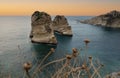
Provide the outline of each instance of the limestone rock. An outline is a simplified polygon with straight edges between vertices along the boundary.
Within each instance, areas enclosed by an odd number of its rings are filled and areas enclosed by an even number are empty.
[[[31,22],[33,22],[31,24],[32,28],[30,36],[32,42],[41,43],[56,44],[57,44],[57,41],[53,31],[50,27],[51,23],[52,23],[51,16],[48,14],[44,12],[41,12],[37,11],[35,12],[34,12],[31,18]]]
[[[101,26],[109,27],[116,28],[120,28],[120,12],[115,10],[113,11],[112,11],[108,13],[95,17],[92,18],[87,20],[79,21],[82,23],[94,25]]]
[[[66,20],[65,16],[63,16],[57,15],[54,19],[52,23],[52,27],[54,31],[60,33],[62,35],[72,36],[72,31],[71,26],[69,26],[67,19]]]
[[[103,78],[120,78],[120,72],[113,72],[113,73],[107,75]]]

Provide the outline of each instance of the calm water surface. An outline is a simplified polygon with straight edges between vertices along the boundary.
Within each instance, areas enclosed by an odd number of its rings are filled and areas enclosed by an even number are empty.
[[[102,71],[104,74],[109,73],[115,71],[120,71],[120,29],[105,28],[101,27],[84,24],[79,23],[78,20],[81,20],[90,18],[92,17],[83,17],[77,16],[75,17],[67,17],[70,25],[72,26],[73,33],[73,37],[68,37],[57,35],[58,43],[57,47],[56,48],[56,52],[48,59],[57,59],[61,57],[65,56],[65,54],[71,53],[71,48],[76,47],[76,48],[80,48],[84,47],[84,42],[82,41],[86,38],[88,38],[91,40],[91,44],[90,42],[89,47],[88,54],[94,57],[95,58],[99,58],[101,61],[105,66],[102,70]],[[36,59],[40,59],[44,57],[52,46],[48,45],[36,44],[31,43],[29,38],[29,34],[31,29],[31,21],[29,16],[19,17],[21,16],[15,17],[16,16],[12,17],[2,16],[0,18],[0,75],[6,75],[10,74],[15,76],[13,78],[19,77],[17,76],[22,75],[23,75],[23,71],[22,64],[27,61],[31,61],[34,63]],[[20,48],[17,47],[21,46],[20,47]]]

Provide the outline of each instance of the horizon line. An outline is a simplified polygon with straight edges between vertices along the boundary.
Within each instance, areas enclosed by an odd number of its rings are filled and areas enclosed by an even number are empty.
[[[7,17],[8,16],[9,17],[9,16],[12,17],[12,16],[15,17],[15,16],[32,16],[32,15],[0,15],[1,18],[2,16],[5,17],[6,16]],[[98,16],[98,15],[64,15],[64,16]],[[57,15],[50,15],[50,16],[57,16]],[[63,15],[63,14],[62,14]]]

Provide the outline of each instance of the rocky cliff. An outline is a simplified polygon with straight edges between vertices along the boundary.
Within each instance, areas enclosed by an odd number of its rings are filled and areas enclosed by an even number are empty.
[[[120,12],[115,10],[113,11],[112,11],[108,13],[98,16],[92,18],[87,20],[79,21],[82,23],[94,25],[101,26],[109,27],[116,28],[120,28]]]
[[[66,20],[65,16],[63,16],[57,15],[54,19],[52,23],[52,27],[54,31],[60,33],[62,35],[72,36],[72,31],[71,26],[69,26],[67,19]]]
[[[57,42],[56,38],[54,34],[54,32],[58,32],[62,34],[63,35],[72,36],[72,31],[71,26],[68,25],[67,19],[63,16],[59,16],[59,15],[55,17],[55,18],[52,22],[51,18],[52,17],[48,14],[44,12],[41,12],[37,11],[35,12],[34,12],[31,18],[31,23],[32,21],[31,26],[32,26],[30,37],[32,42],[41,43],[56,44],[57,44]]]
[[[30,28],[32,28],[30,36],[32,42],[40,43],[44,43],[57,44],[57,41],[53,31],[50,27],[51,23],[52,23],[51,16],[48,14],[44,12],[41,12],[37,11],[35,12],[34,12],[31,18],[31,23],[32,21],[31,25],[32,27]]]
[[[103,78],[120,78],[120,72],[113,72],[113,73],[107,75]]]

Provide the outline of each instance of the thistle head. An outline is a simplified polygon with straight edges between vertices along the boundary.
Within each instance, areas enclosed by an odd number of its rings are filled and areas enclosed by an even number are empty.
[[[88,60],[92,60],[92,56],[87,57],[90,59]]]
[[[66,59],[68,60],[72,59],[72,56],[70,55],[66,55]]]
[[[82,68],[83,69],[87,68],[86,67],[83,63]]]
[[[32,63],[31,62],[27,62],[23,64],[24,69],[27,73],[32,67]]]
[[[77,49],[75,48],[72,49],[73,53],[77,53]]]
[[[104,67],[104,64],[101,64],[102,67]]]
[[[72,59],[72,55],[66,55],[66,65],[65,63],[66,66],[70,64],[70,60]]]
[[[90,42],[90,40],[88,39],[86,39],[84,40],[85,44],[91,43]]]
[[[118,72],[117,75],[120,76],[120,72]]]
[[[75,57],[77,56],[78,52],[76,48],[73,48],[72,51],[73,51],[72,56]]]
[[[55,49],[53,48],[50,49],[51,52],[55,52]]]

